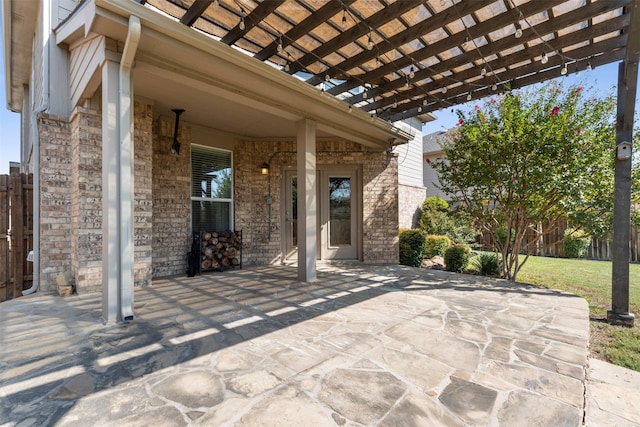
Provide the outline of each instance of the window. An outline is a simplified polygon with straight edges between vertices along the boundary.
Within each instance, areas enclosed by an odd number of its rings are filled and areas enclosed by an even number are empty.
[[[191,161],[192,177],[191,181],[192,231],[224,231],[233,229],[233,202],[232,159],[231,152],[197,145],[191,145]]]

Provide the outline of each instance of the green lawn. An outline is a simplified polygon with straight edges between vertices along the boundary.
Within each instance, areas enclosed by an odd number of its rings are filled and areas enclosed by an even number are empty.
[[[605,320],[607,310],[611,308],[611,282],[612,262],[540,257],[530,257],[522,268],[517,277],[519,282],[529,283],[570,292],[582,296],[589,302],[591,319],[591,352],[592,356],[621,366],[640,371],[640,264],[630,264],[630,311],[636,315],[636,327],[630,328],[609,325]]]

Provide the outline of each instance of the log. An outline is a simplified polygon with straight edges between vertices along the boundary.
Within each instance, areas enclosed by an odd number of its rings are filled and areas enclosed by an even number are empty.
[[[230,261],[228,257],[224,257],[221,262],[221,265],[224,267],[228,267],[230,263]]]
[[[204,255],[208,258],[212,258],[213,254],[213,249],[210,247],[206,247],[204,250]]]
[[[226,256],[230,258],[234,258],[236,255],[236,249],[233,247],[229,247],[226,252]]]
[[[215,245],[219,242],[217,238],[211,238],[209,241],[209,242],[211,245]]]
[[[204,234],[202,238],[203,241],[207,241],[212,238],[211,233],[206,232],[208,233],[204,233]]]
[[[240,262],[239,262],[238,258],[231,258],[231,264],[235,266],[239,265]]]
[[[204,260],[201,265],[202,269],[207,269],[211,268],[212,264],[211,260],[207,260],[209,259],[205,260]]]

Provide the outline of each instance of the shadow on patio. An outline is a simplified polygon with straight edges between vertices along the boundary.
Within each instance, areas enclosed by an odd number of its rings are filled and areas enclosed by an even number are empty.
[[[317,284],[298,283],[294,266],[260,266],[189,278],[179,277],[155,280],[151,287],[135,290],[136,321],[109,327],[100,324],[100,296],[96,294],[66,298],[42,295],[14,300],[0,306],[1,351],[0,423],[35,425],[210,425],[341,425],[348,422],[363,425],[489,424],[503,424],[529,417],[553,417],[554,425],[577,425],[582,418],[584,366],[586,362],[588,335],[588,308],[585,301],[569,294],[497,280],[395,266],[366,266],[358,264],[320,265]]]

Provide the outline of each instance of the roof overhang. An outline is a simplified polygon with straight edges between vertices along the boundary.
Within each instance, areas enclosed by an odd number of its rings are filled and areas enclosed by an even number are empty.
[[[3,45],[5,74],[6,106],[9,110],[17,112],[21,111],[24,91],[24,86],[30,82],[32,49],[37,20],[38,2],[33,0],[28,1],[20,0],[2,0],[1,4],[2,12]]]
[[[210,37],[129,0],[92,0],[87,2],[56,30],[56,43],[73,45],[91,33],[99,34],[120,42],[126,40],[128,17],[134,15],[141,19],[142,33],[136,58],[136,71],[166,81],[174,81],[183,87],[203,90],[220,102],[231,102],[294,122],[306,118],[317,122],[319,131],[378,149],[410,140],[411,135],[388,122],[371,115],[333,96],[328,94]]]

